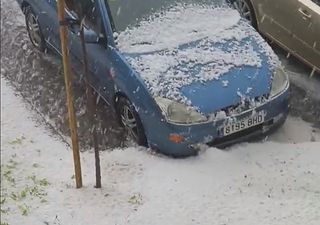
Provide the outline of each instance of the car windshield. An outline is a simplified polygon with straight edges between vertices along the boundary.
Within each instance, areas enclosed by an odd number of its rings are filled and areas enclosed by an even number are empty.
[[[173,6],[179,4],[191,4],[214,5],[220,5],[224,4],[225,0],[106,0],[109,6],[111,12],[113,28],[117,31],[124,31],[128,27],[133,26],[139,23],[143,19],[149,16],[154,13],[159,11]]]

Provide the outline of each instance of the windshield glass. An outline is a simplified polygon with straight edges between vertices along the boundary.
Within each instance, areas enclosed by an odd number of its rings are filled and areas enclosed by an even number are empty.
[[[139,23],[142,19],[146,18],[152,14],[171,7],[178,4],[195,4],[218,5],[222,5],[226,0],[105,0],[109,5],[112,17],[112,21],[115,31],[124,31],[128,27],[133,26]]]

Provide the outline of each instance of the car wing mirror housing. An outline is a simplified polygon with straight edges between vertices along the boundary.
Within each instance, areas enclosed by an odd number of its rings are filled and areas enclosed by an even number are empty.
[[[84,29],[84,40],[86,43],[90,43],[95,44],[99,43],[101,38],[97,35],[97,33],[92,30]]]

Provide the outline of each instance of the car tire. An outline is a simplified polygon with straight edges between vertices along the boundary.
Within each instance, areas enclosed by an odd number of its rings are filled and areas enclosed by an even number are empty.
[[[39,23],[36,15],[30,6],[29,6],[24,9],[25,15],[25,19],[27,31],[31,42],[36,49],[42,52],[44,52],[46,48],[46,45],[44,37],[41,31]]]
[[[142,123],[138,114],[135,109],[133,105],[128,99],[124,97],[120,97],[117,102],[116,108],[117,110],[118,118],[120,122],[121,126],[123,126],[126,130],[129,137],[135,142],[139,145],[143,146],[147,146],[147,141]]]
[[[255,14],[254,9],[250,1],[251,0],[233,0],[231,4],[238,10],[241,16],[250,22],[253,27],[257,29],[257,22]]]

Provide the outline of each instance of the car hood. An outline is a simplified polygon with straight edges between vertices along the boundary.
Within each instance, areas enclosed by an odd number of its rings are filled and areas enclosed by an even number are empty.
[[[279,65],[279,61],[271,49],[254,29],[241,19],[236,11],[229,8],[207,8],[195,6],[191,7],[177,7],[157,17],[144,21],[137,27],[129,29],[119,34],[118,41],[119,48],[133,69],[141,76],[150,92],[155,97],[159,96],[180,102],[193,107],[205,114],[209,114],[230,106],[238,105],[245,98],[252,99],[268,94],[270,90],[270,85],[274,69]]]

